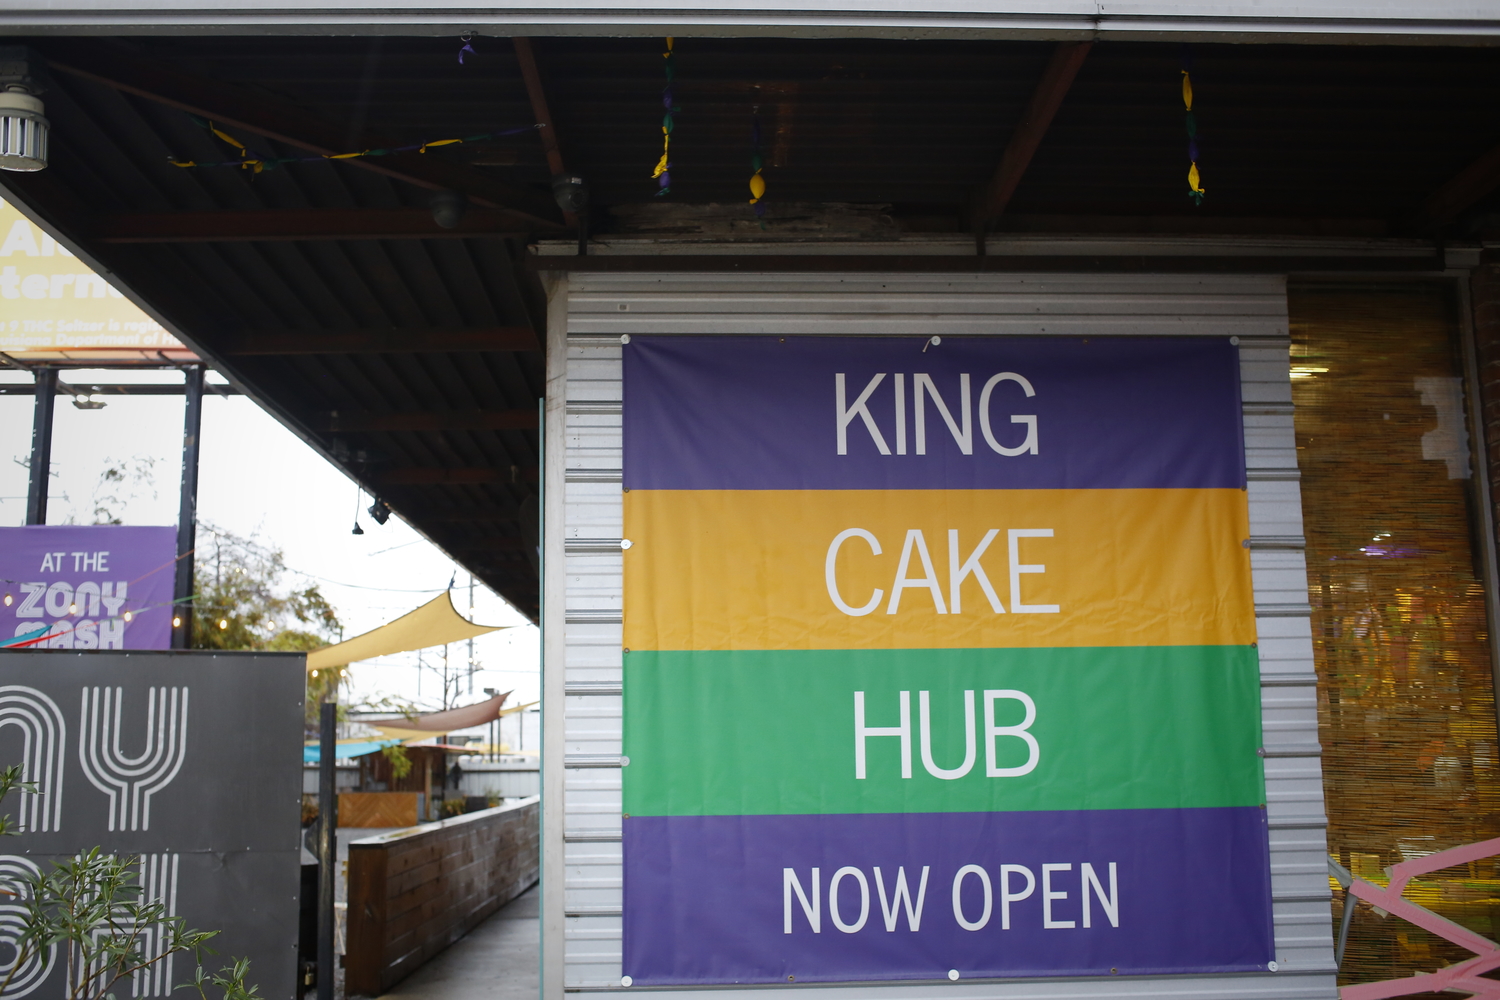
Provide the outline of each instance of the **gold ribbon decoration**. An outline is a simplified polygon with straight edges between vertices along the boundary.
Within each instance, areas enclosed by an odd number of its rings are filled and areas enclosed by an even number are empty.
[[[1206,192],[1201,185],[1201,177],[1197,162],[1199,154],[1196,136],[1197,134],[1196,120],[1193,110],[1193,92],[1191,76],[1192,53],[1184,51],[1184,67],[1181,72],[1182,78],[1182,96],[1185,107],[1185,122],[1188,139],[1188,153],[1190,164],[1188,176],[1189,195],[1197,206],[1201,206]]]
[[[674,38],[669,35],[666,39],[666,50],[663,54],[666,83],[662,93],[662,102],[665,110],[662,124],[663,142],[663,152],[652,174],[652,178],[658,181],[657,196],[664,196],[671,191],[670,162],[670,143],[674,125],[674,113],[680,109],[675,105],[674,94],[675,65],[674,46]]]

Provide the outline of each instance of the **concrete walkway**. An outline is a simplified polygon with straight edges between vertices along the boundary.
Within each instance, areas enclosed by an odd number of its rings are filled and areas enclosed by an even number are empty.
[[[429,961],[382,998],[392,1000],[536,1000],[539,988],[539,888],[533,887],[482,923],[462,939]]]

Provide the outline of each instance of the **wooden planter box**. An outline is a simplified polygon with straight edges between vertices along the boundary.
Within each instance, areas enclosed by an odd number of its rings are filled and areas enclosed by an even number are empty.
[[[350,995],[379,996],[537,881],[539,872],[540,799],[536,797],[447,820],[351,842],[349,851],[346,992]]]

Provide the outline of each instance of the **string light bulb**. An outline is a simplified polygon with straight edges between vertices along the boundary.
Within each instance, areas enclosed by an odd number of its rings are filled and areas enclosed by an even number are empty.
[[[78,612],[78,607],[76,602],[69,605],[69,613],[76,615]]]
[[[124,621],[128,623],[133,620],[133,613],[129,611],[125,611],[122,616]]]
[[[220,619],[218,626],[221,630],[227,630],[229,624],[227,619]]]
[[[315,678],[318,676],[319,671],[315,669],[315,670],[311,671],[311,676]]]
[[[180,627],[182,623],[180,616],[175,616],[172,620],[172,626],[175,628]]]
[[[4,605],[8,607],[12,605],[13,601],[13,597],[10,593],[6,593],[4,597]]]

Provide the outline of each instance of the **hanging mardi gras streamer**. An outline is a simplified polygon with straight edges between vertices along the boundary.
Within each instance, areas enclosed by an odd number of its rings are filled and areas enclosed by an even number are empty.
[[[751,194],[749,201],[760,221],[761,229],[765,228],[764,216],[765,208],[763,201],[766,190],[766,182],[762,174],[764,164],[761,147],[761,132],[757,106],[752,119],[752,153],[751,164],[752,174],[749,180],[749,187]]]
[[[1182,81],[1182,94],[1185,106],[1185,120],[1188,139],[1188,152],[1190,163],[1188,175],[1189,195],[1194,201],[1200,207],[1206,192],[1201,186],[1201,180],[1197,162],[1199,154],[1196,135],[1197,135],[1196,121],[1193,111],[1193,93],[1190,73],[1192,68],[1191,51],[1185,50],[1183,58]]]
[[[397,147],[369,149],[351,153],[293,157],[253,158],[246,146],[209,122],[190,115],[193,122],[240,151],[241,160],[213,162],[181,161],[168,157],[170,164],[182,168],[238,167],[259,173],[285,164],[302,163],[381,156],[412,152],[426,153],[427,148],[476,142],[519,134],[545,127],[538,124],[458,138],[441,139]]]
[[[665,110],[662,127],[663,137],[663,152],[651,177],[657,180],[659,185],[657,196],[664,196],[670,192],[670,141],[674,126],[674,113],[680,109],[675,105],[673,83],[675,76],[674,38],[669,36],[666,40],[667,51],[663,53],[666,85],[662,93],[662,102]]]
[[[236,139],[218,128],[213,121],[204,121],[193,116],[189,116],[194,122],[204,128],[212,134],[239,151],[240,161],[229,161],[231,165],[247,166],[255,161],[249,159],[249,151],[247,147]],[[255,172],[260,172],[258,167]]]

